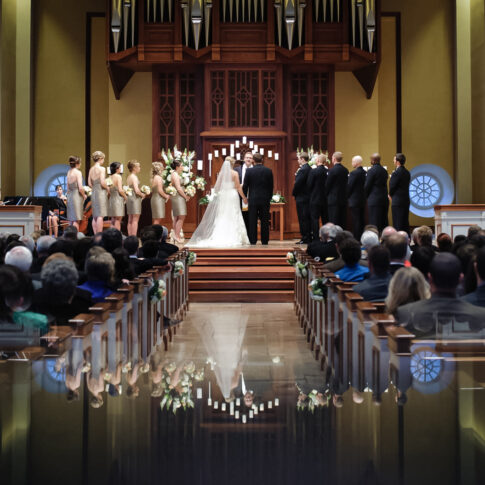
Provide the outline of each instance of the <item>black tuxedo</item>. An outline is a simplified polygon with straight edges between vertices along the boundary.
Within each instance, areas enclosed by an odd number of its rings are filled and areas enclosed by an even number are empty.
[[[409,215],[410,199],[409,195],[410,173],[404,166],[399,166],[391,175],[389,183],[389,194],[393,200],[391,205],[393,224],[397,231],[401,230],[409,232]]]
[[[362,167],[358,167],[349,174],[347,186],[347,193],[348,203],[352,217],[352,225],[354,237],[359,241],[362,234],[364,226],[365,210],[365,193],[364,189],[366,178],[366,172]]]
[[[242,214],[248,236],[249,238],[249,215],[248,211],[242,211]],[[239,178],[239,181],[242,186],[243,182],[242,178],[243,174],[243,169],[244,163],[243,165],[239,166],[234,169],[238,174]],[[247,175],[247,170],[252,169],[252,167],[250,167],[246,169],[246,173]],[[240,197],[241,209],[242,207],[242,200]]]
[[[369,224],[377,226],[378,230],[382,231],[387,224],[388,200],[388,194],[387,183],[388,175],[387,170],[379,164],[374,165],[368,170],[365,185],[365,193],[367,200],[369,211]]]
[[[323,226],[327,219],[327,213],[325,189],[325,185],[327,177],[327,167],[320,165],[310,171],[307,180],[307,189],[310,196],[310,215],[312,236],[314,241],[319,239],[320,218]]]
[[[244,194],[248,197],[249,227],[249,239],[251,244],[256,244],[257,240],[257,222],[259,218],[261,222],[261,240],[262,244],[268,245],[269,237],[270,202],[273,194],[273,174],[271,170],[261,164],[257,164],[246,172],[243,188]]]
[[[327,194],[328,214],[329,221],[344,228],[346,227],[347,191],[347,186],[349,171],[341,163],[337,163],[328,172],[325,188],[326,196]]]
[[[310,194],[307,185],[309,175],[312,170],[308,163],[304,163],[298,170],[296,174],[292,194],[295,199],[297,212],[302,240],[306,242],[311,242],[310,200]]]

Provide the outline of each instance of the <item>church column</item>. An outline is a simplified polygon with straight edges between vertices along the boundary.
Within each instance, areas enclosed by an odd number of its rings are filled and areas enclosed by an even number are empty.
[[[456,8],[456,44],[455,55],[456,77],[456,92],[455,99],[456,107],[455,140],[456,152],[455,163],[456,203],[473,203],[473,182],[472,171],[473,167],[472,152],[472,113],[471,48],[470,21],[470,0],[460,0],[455,2]]]

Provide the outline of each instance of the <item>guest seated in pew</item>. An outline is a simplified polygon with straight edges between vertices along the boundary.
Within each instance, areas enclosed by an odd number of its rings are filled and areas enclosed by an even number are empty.
[[[478,251],[475,262],[472,263],[474,271],[476,275],[477,285],[476,290],[463,296],[461,299],[470,303],[481,307],[485,307],[485,246]]]
[[[332,223],[326,223],[319,229],[319,239],[321,240],[311,242],[308,246],[306,252],[317,261],[325,262],[328,259],[334,259],[338,257],[338,253],[335,244],[335,238],[338,233],[342,232],[342,228]]]
[[[42,269],[41,274],[42,287],[34,291],[33,306],[34,310],[47,316],[51,324],[62,325],[68,325],[68,321],[81,313],[87,313],[92,303],[91,293],[78,287],[78,273],[74,262],[61,253],[59,253],[54,259],[47,260]]]
[[[76,243],[71,240],[59,239],[49,247],[49,255],[56,253],[62,253],[70,258],[74,258],[74,250]]]
[[[99,246],[95,246],[89,251],[85,268],[87,279],[85,283],[79,286],[79,288],[89,291],[92,297],[93,303],[99,302],[116,290],[113,286],[113,282],[115,271],[115,262],[113,256]]]
[[[123,237],[121,231],[113,227],[104,230],[101,234],[101,245],[108,253],[112,254],[115,249],[122,247]]]
[[[451,238],[448,234],[444,233],[440,233],[437,237],[437,243],[439,252],[452,252],[453,244]]]
[[[335,246],[338,254],[337,258],[327,263],[325,263],[324,267],[334,273],[339,270],[343,268],[345,264],[340,254],[339,248],[343,241],[349,238],[353,238],[353,234],[348,231],[342,231],[337,233],[335,237]],[[367,264],[367,262],[364,263]]]
[[[143,244],[142,249],[143,256],[148,265],[148,270],[156,266],[166,266],[168,261],[159,258],[159,243],[156,241],[148,241]]]
[[[159,242],[159,251],[157,257],[160,259],[166,259],[173,254],[174,254],[180,249],[175,245],[167,242],[166,240],[169,234],[168,229],[164,226],[162,226],[155,224],[151,226],[157,235],[157,239]]]
[[[386,226],[382,231],[381,236],[381,243],[386,243],[387,239],[394,234],[398,233],[397,232],[397,231],[394,227],[390,226]]]
[[[128,236],[123,242],[123,247],[128,253],[132,267],[136,276],[146,271],[152,267],[149,261],[142,258],[138,258],[137,254],[139,249],[139,241],[138,237],[134,236]]]
[[[390,257],[388,249],[384,246],[375,246],[370,249],[368,256],[369,268],[370,276],[366,279],[354,287],[353,291],[360,294],[366,301],[382,301],[387,297],[389,284],[391,279],[391,275],[389,271],[390,263]]]
[[[462,338],[476,338],[478,332],[485,328],[485,309],[471,304],[456,297],[456,291],[462,272],[461,264],[457,257],[449,253],[438,253],[432,260],[428,276],[431,290],[431,298],[402,306],[398,308],[396,316],[397,321],[418,338],[449,338],[458,335]]]
[[[135,277],[135,272],[131,263],[128,252],[122,248],[117,248],[111,253],[115,261],[115,270],[114,283],[117,288],[124,284],[128,284],[131,279],[132,281]]]
[[[426,246],[420,246],[412,252],[411,258],[411,262],[412,266],[418,269],[423,275],[427,279],[428,277],[430,265],[435,255],[435,253],[430,247]]]
[[[360,244],[352,237],[344,240],[339,246],[339,251],[344,263],[344,267],[335,273],[343,281],[351,282],[362,281],[369,272],[368,268],[359,264],[361,257],[361,251]]]
[[[65,227],[62,237],[62,238],[67,240],[76,241],[78,240],[80,234],[82,235],[81,238],[84,236],[83,233],[79,233],[79,232],[76,226],[72,225]]]
[[[49,255],[49,249],[52,244],[57,240],[51,236],[41,236],[37,241],[36,246],[37,252],[37,256],[34,260],[30,270],[32,274],[36,273],[40,273],[42,266]]]
[[[398,308],[403,305],[422,300],[429,299],[431,295],[428,283],[420,271],[412,267],[400,269],[395,273],[390,282],[388,290],[388,294],[385,300],[387,313],[391,314],[395,316]]]
[[[379,244],[379,239],[377,233],[373,231],[364,231],[360,239],[361,244],[362,248],[362,252],[361,259],[368,260],[368,254],[371,248]]]
[[[22,271],[29,274],[33,261],[33,256],[30,250],[21,243],[14,243],[19,244],[8,251],[5,256],[5,264],[9,264],[18,268]],[[37,289],[41,287],[41,282],[34,280],[32,282],[34,289]]]
[[[407,259],[408,243],[407,238],[400,234],[396,233],[388,236],[383,244],[389,251],[390,257],[390,271],[391,275],[392,275],[401,268],[405,267]]]
[[[417,228],[413,232],[415,239],[415,245],[412,249],[413,251],[419,247],[430,247],[433,251],[438,252],[438,247],[433,245],[433,233],[430,227],[424,225]]]

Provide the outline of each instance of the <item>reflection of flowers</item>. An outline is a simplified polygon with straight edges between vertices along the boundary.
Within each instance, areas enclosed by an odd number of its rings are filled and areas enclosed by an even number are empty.
[[[294,266],[296,263],[297,262],[295,253],[292,251],[291,251],[287,253],[286,257],[286,261],[287,261],[289,265]]]
[[[112,186],[113,185],[113,181],[112,181],[111,177],[107,177],[109,178],[106,178],[105,182],[108,187]]]
[[[172,272],[173,272],[174,279],[175,278],[184,274],[185,270],[185,267],[183,262],[181,261],[176,261],[174,264]]]
[[[167,293],[166,289],[166,285],[164,281],[162,280],[155,280],[154,284],[153,285],[150,289],[148,295],[148,296],[152,302],[157,302],[162,301],[165,297]]]
[[[166,187],[165,190],[166,193],[171,196],[175,196],[177,194],[177,190],[171,185],[170,185]]]
[[[147,185],[143,185],[140,187],[140,191],[144,194],[146,195],[150,194],[151,191],[149,186]]]
[[[188,257],[187,255],[186,262],[187,266],[191,266],[196,262],[197,256],[195,252],[189,252]]]
[[[310,291],[310,295],[313,300],[321,301],[326,293],[325,280],[321,278],[317,278],[315,279],[314,279],[309,283],[308,287]]]
[[[286,203],[286,198],[279,194],[275,194],[272,196],[271,203]]]
[[[87,197],[91,196],[92,192],[92,188],[88,186],[84,186],[83,188]]]
[[[297,386],[299,393],[296,406],[298,411],[302,411],[306,409],[310,410],[313,413],[315,409],[321,407],[328,406],[331,396],[329,392],[322,393],[314,389],[307,395]]]
[[[297,276],[299,277],[306,278],[308,275],[308,263],[297,262],[295,265],[295,271]]]

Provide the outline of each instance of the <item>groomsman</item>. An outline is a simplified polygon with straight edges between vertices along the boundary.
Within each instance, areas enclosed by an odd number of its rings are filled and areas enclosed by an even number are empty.
[[[243,162],[242,166],[235,167],[235,171],[238,173],[241,186],[243,186],[245,178],[246,173],[248,169],[252,168],[253,164],[253,156],[251,150],[245,153]],[[243,218],[249,238],[249,217],[248,210],[244,210],[242,213]],[[240,199],[241,203],[241,209],[242,207],[242,199]]]
[[[309,174],[312,170],[308,163],[309,158],[307,152],[299,152],[298,159],[299,168],[295,175],[295,180],[292,194],[295,199],[301,235],[301,239],[298,244],[310,243],[312,239],[310,234],[311,230],[310,213],[310,195],[307,188],[307,182]]]
[[[381,232],[387,224],[388,200],[388,193],[387,184],[388,174],[386,169],[380,165],[381,158],[379,154],[375,153],[370,157],[372,167],[368,170],[365,185],[365,194],[367,198],[369,213],[369,224],[374,225],[378,228],[379,232]]]
[[[317,156],[316,163],[316,168],[310,170],[307,181],[307,189],[310,196],[310,204],[309,202],[312,237],[314,241],[320,240],[319,239],[320,218],[322,222],[322,226],[327,222],[327,213],[325,190],[325,185],[327,177],[327,169],[324,165],[328,159],[324,153]]]
[[[359,241],[362,234],[364,226],[365,210],[365,202],[366,204],[364,188],[366,179],[366,173],[362,166],[363,160],[361,156],[354,156],[352,159],[352,167],[355,169],[349,174],[347,188],[347,193],[348,203],[352,218],[352,231],[355,238]]]
[[[393,225],[397,231],[404,231],[409,233],[409,215],[410,199],[409,195],[410,175],[409,171],[404,166],[406,159],[405,155],[401,153],[397,153],[393,161],[396,168],[394,172],[391,175],[389,185],[389,198],[391,201],[391,205]]]
[[[342,152],[335,152],[332,156],[333,167],[329,170],[325,186],[325,190],[327,198],[328,212],[329,221],[343,228],[346,228],[346,220],[347,200],[346,196],[347,190],[347,184],[349,172],[342,164],[343,156]]]
[[[270,203],[273,193],[273,174],[270,168],[263,166],[263,156],[259,153],[255,153],[253,159],[255,164],[253,168],[246,172],[243,187],[244,194],[248,197],[249,227],[249,240],[252,245],[255,245],[257,241],[257,224],[258,218],[261,222],[261,241],[263,245],[267,245],[269,240]]]

